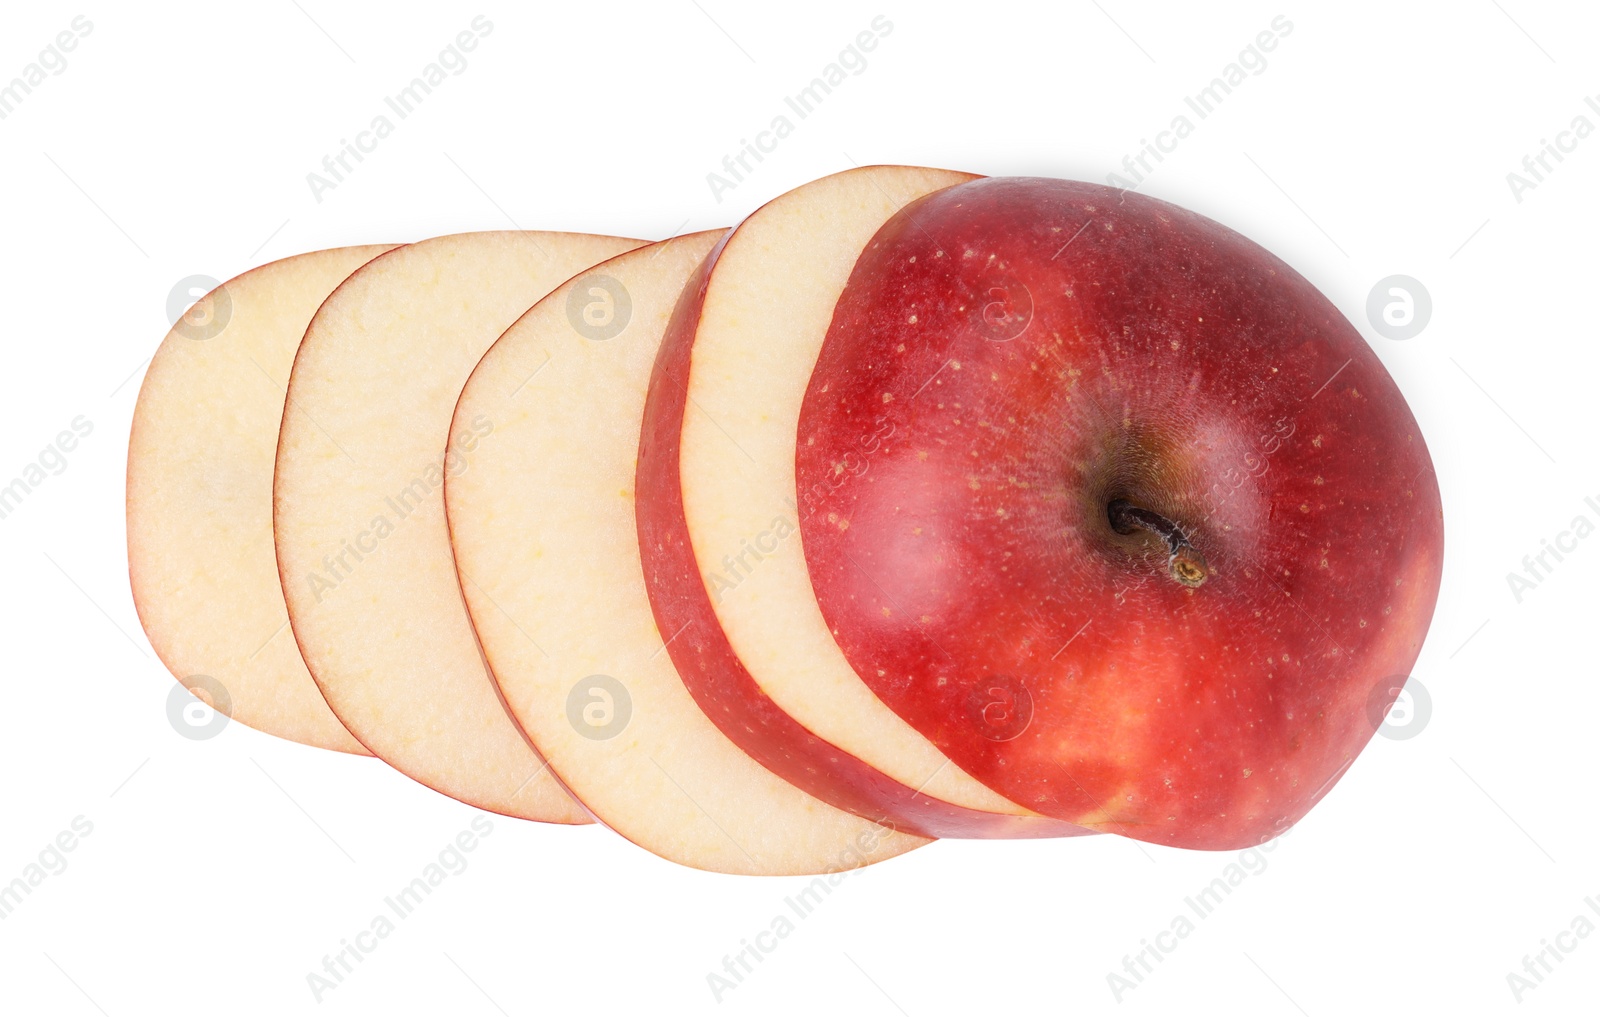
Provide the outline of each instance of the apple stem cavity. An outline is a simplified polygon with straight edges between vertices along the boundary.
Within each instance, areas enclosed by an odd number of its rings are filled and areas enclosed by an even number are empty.
[[[1209,569],[1202,554],[1191,544],[1178,524],[1151,510],[1138,507],[1127,501],[1118,499],[1107,505],[1108,518],[1114,530],[1120,534],[1131,534],[1140,529],[1146,530],[1165,541],[1169,554],[1168,570],[1173,579],[1186,587],[1195,588],[1203,584],[1209,575]]]

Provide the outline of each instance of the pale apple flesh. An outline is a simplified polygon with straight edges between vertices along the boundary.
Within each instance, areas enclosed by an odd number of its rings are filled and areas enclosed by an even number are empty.
[[[1258,843],[1296,823],[1346,769],[1374,732],[1371,692],[1411,672],[1436,603],[1443,554],[1439,487],[1422,436],[1397,387],[1359,334],[1310,283],[1257,245],[1209,220],[1166,203],[1085,183],[994,178],[951,187],[907,206],[879,231],[855,266],[839,300],[800,415],[797,465],[802,542],[822,613],[861,681],[965,770],[1010,799],[1072,823],[1169,845],[1222,849]],[[1173,528],[1131,520],[1130,506]]]
[[[297,742],[357,754],[367,753],[330,711],[307,670],[291,632],[275,560],[272,530],[272,481],[276,446],[291,366],[305,328],[323,301],[349,274],[393,245],[376,245],[316,251],[272,262],[235,277],[205,296],[166,337],[150,362],[134,411],[126,476],[129,572],[135,606],[154,651],[176,678],[240,724]]]
[[[444,236],[400,248],[372,261],[339,286],[313,318],[295,360],[279,442],[274,490],[277,557],[295,639],[328,704],[357,739],[392,766],[431,788],[477,807],[513,816],[563,823],[589,822],[587,815],[559,785],[508,714],[488,674],[461,595],[444,512],[443,478],[470,466],[470,452],[495,441],[495,420],[475,417],[452,429],[455,401],[477,361],[503,331],[543,295],[589,265],[638,246],[639,241],[576,234],[500,232]]]
[[[851,669],[818,610],[796,527],[795,445],[800,404],[838,294],[863,247],[897,208],[919,196],[973,178],[968,174],[902,167],[868,167],[811,183],[764,206],[719,244],[683,295],[663,343],[645,412],[638,470],[639,539],[655,617],[683,681],[719,729],[754,758],[801,789],[840,808],[923,836],[998,837],[1067,836],[1088,831],[1038,815],[982,785],[875,697]]]
[[[474,419],[495,420],[494,436],[465,455],[466,469],[446,479],[447,510],[463,592],[488,663],[514,716],[563,784],[598,820],[657,855],[685,865],[724,873],[791,874],[844,870],[897,855],[924,842],[831,807],[790,785],[749,758],[709,721],[683,686],[652,617],[636,538],[634,475],[645,399],[658,346],[680,292],[723,230],[653,244],[596,266],[546,296],[503,334],[474,370],[456,406],[454,431],[469,430]]]

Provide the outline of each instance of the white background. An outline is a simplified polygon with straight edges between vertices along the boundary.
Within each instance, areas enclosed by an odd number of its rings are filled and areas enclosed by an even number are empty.
[[[8,5],[0,26],[0,82],[19,72],[80,12],[95,26],[67,62],[0,122],[0,279],[4,346],[0,484],[11,481],[80,413],[94,431],[0,528],[6,648],[0,739],[0,883],[9,882],[79,815],[94,825],[60,871],[0,922],[0,1009],[64,1014],[365,1012],[878,1014],[1023,1013],[1573,1013],[1600,994],[1600,933],[1586,940],[1518,1005],[1505,977],[1600,899],[1595,810],[1599,537],[1586,540],[1518,603],[1505,577],[1581,514],[1600,523],[1595,400],[1600,134],[1586,139],[1518,202],[1505,177],[1580,114],[1600,89],[1593,5],[1474,0],[1457,5],[1045,3],[737,5],[731,1],[480,6],[269,0],[258,4]],[[1432,717],[1411,739],[1377,738],[1340,785],[1119,1004],[1106,979],[1240,856],[1147,847],[1113,837],[1014,843],[945,842],[850,877],[719,1005],[705,976],[776,917],[803,880],[720,877],[662,863],[601,829],[547,828],[499,818],[463,873],[452,877],[319,1005],[305,980],[469,823],[475,813],[368,760],[305,748],[234,725],[206,742],[179,737],[164,711],[171,681],[140,632],[127,585],[122,496],[127,429],[144,363],[164,334],[173,284],[197,272],[222,280],[261,262],[315,248],[517,226],[651,237],[727,225],[786,188],[857,163],[895,162],[1103,181],[1282,13],[1294,30],[1141,186],[1248,234],[1309,276],[1361,328],[1408,397],[1434,453],[1446,512],[1448,556],[1437,614],[1413,679],[1430,693]],[[320,204],[305,178],[481,12],[495,27],[468,61]],[[894,28],[854,74],[719,203],[705,179],[881,14]],[[1364,311],[1373,283],[1396,272],[1420,279],[1433,298],[1432,321],[1412,340],[1382,339]]]

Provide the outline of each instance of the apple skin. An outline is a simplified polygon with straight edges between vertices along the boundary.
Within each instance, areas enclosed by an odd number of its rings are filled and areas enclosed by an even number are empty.
[[[1098,830],[1185,848],[1230,849],[1261,843],[1298,821],[1344,771],[1374,733],[1395,677],[1410,674],[1438,598],[1443,536],[1438,483],[1419,429],[1397,387],[1359,334],[1312,285],[1269,252],[1211,220],[1158,200],[1082,182],[991,177],[934,192],[900,210],[862,254],[840,299],[801,411],[797,464],[802,544],[821,610],[852,667],[884,702],[982,783],[1035,811]],[[1107,511],[1119,499],[1176,522],[1203,556],[1208,574],[1197,588],[1173,579],[1167,545],[1145,529],[1117,532]]]
[[[833,806],[899,831],[926,837],[1033,838],[1076,836],[1095,832],[1047,818],[981,812],[922,795],[813,734],[778,707],[749,674],[720,627],[689,538],[680,483],[680,440],[687,402],[691,352],[712,269],[734,234],[730,232],[711,252],[686,285],[668,325],[654,366],[643,419],[636,480],[636,517],[642,566],[656,624],[675,667],[702,711],[746,754],[796,787]]]

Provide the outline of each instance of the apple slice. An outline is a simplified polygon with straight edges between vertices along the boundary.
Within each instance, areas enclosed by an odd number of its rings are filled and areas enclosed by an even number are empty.
[[[908,201],[974,178],[971,174],[906,167],[867,167],[830,176],[783,195],[748,217],[707,260],[665,338],[644,419],[638,483],[640,543],[654,611],[674,662],[702,708],[735,744],[793,784],[835,806],[927,836],[1066,836],[1088,831],[1032,812],[980,784],[874,696],[843,656],[817,606],[798,532],[796,473],[797,420],[837,300],[853,266],[880,226]]]
[[[601,821],[660,857],[723,873],[790,874],[840,870],[882,860],[925,842],[823,804],[760,766],[720,733],[684,688],[653,620],[636,538],[633,489],[641,423],[655,355],[680,292],[722,230],[671,239],[600,264],[550,294],[507,330],[472,373],[456,408],[452,433],[472,433],[475,420],[494,421],[494,433],[462,456],[462,468],[446,479],[446,503],[462,588],[488,662],[514,716],[566,787]]]
[[[463,454],[495,441],[495,421],[483,415],[451,431],[454,404],[474,365],[504,329],[540,297],[581,269],[643,243],[610,237],[536,232],[486,232],[439,237],[397,249],[370,262],[339,286],[312,319],[294,362],[275,466],[274,519],[279,571],[296,640],[313,677],[338,718],[372,753],[429,787],[479,808],[525,818],[567,823],[589,821],[554,779],[507,713],[487,672],[463,604],[444,515],[443,475],[468,466]]]
[[[308,322],[329,293],[359,266],[391,248],[392,244],[317,251],[279,260],[241,274],[204,296],[170,331],[150,362],[135,408],[130,438],[127,478],[127,526],[130,582],[138,615],[156,653],[177,679],[230,718],[264,732],[315,746],[366,755],[366,751],[331,713],[308,672],[291,633],[272,546],[272,481],[275,453],[291,365]]]

